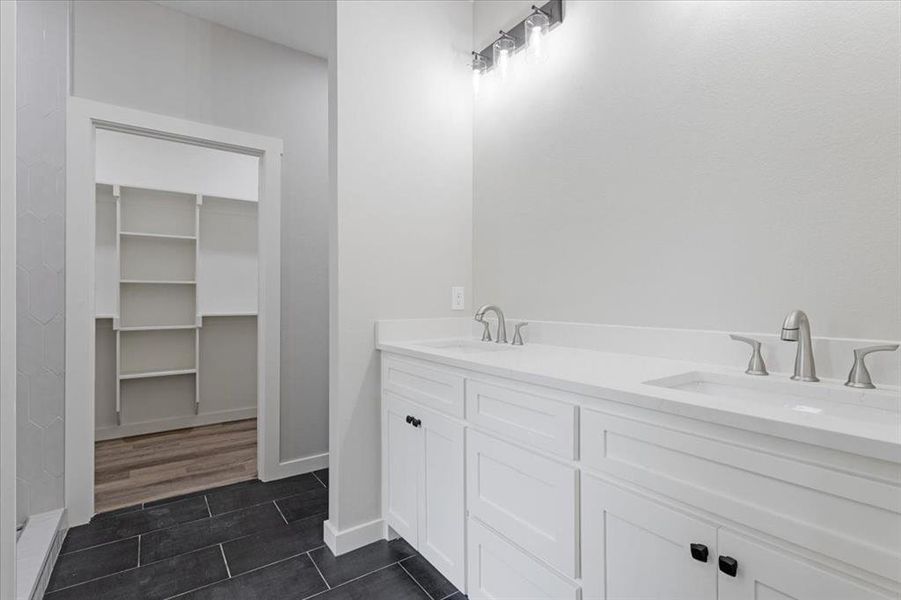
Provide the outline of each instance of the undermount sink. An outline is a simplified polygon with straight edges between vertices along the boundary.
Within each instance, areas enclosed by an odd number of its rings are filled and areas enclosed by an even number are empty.
[[[806,383],[772,378],[693,371],[673,376],[644,382],[649,385],[710,396],[725,400],[743,401],[783,408],[802,413],[862,420],[897,419],[901,404],[897,392],[874,390],[859,390],[828,383]]]
[[[469,353],[492,352],[513,350],[515,348],[509,344],[500,344],[492,342],[485,342],[476,340],[464,339],[451,339],[426,342],[422,342],[418,345],[431,348],[456,351],[464,353]]]

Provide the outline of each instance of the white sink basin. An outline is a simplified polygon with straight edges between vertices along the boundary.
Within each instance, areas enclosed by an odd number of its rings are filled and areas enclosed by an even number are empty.
[[[759,377],[744,375],[732,375],[694,371],[660,379],[644,382],[649,385],[711,396],[726,401],[730,400],[779,407],[805,414],[836,417],[858,421],[879,421],[885,419],[898,419],[901,400],[897,392],[874,390],[858,390],[831,383],[805,383],[771,377]]]
[[[466,339],[452,339],[448,340],[439,340],[419,343],[419,345],[430,348],[455,351],[467,354],[488,352],[509,351],[517,348],[508,344],[499,344],[492,342],[484,342],[476,340]]]

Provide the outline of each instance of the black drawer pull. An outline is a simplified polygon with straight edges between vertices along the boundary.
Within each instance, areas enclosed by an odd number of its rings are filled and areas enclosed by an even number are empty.
[[[414,419],[412,416],[408,415],[406,417],[406,423],[411,425]]]
[[[692,558],[698,561],[706,563],[708,560],[709,553],[707,545],[697,543],[690,544],[690,549]]]
[[[737,560],[729,556],[719,556],[718,562],[719,564],[719,570],[723,573],[732,577],[736,577],[738,566]]]
[[[417,418],[412,418],[411,423],[414,427],[418,427],[417,428],[421,426],[421,420]]]

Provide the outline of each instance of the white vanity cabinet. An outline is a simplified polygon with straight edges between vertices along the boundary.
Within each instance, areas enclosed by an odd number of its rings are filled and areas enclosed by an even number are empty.
[[[386,524],[413,546],[457,587],[463,589],[465,582],[464,427],[461,421],[384,388],[382,393],[383,511]],[[418,376],[423,374],[413,365],[409,365]],[[408,367],[401,363],[400,370]],[[414,390],[411,396],[418,397]],[[423,384],[421,379],[413,380]]]
[[[567,391],[454,366],[383,352],[382,382],[384,462],[383,504],[386,523],[420,550],[450,580],[473,599],[512,600],[636,600],[884,600],[901,598],[901,464],[888,461],[597,397],[574,394]]]

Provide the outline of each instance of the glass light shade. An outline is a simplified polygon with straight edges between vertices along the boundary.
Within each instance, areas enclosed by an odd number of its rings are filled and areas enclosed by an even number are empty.
[[[502,37],[493,44],[493,57],[494,63],[500,74],[501,78],[506,78],[509,73],[511,60],[516,49],[516,44],[514,39],[507,37]]]
[[[488,68],[488,64],[485,58],[478,54],[474,54],[472,65],[472,73],[473,89],[476,94],[478,93],[481,79],[484,75]]]
[[[527,61],[533,63],[546,61],[548,56],[547,43],[547,36],[550,26],[550,20],[548,16],[541,12],[536,11],[525,20],[524,25],[527,45],[526,49]]]

